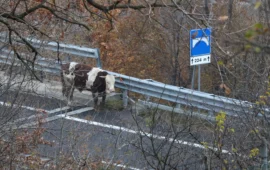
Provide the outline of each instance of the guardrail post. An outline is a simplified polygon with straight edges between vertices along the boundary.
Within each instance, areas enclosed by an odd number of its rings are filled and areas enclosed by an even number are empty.
[[[209,116],[214,117],[214,111],[213,110],[209,110],[208,113]]]
[[[123,92],[123,107],[126,108],[128,104],[128,98],[127,93],[128,95],[128,90],[125,89]]]
[[[65,61],[70,62],[71,62],[71,58],[68,54],[68,56],[65,56]]]
[[[102,66],[100,56],[100,51],[97,47],[96,51],[97,49],[97,67],[102,68]]]
[[[176,108],[181,109],[181,104],[177,103],[176,106]]]
[[[43,82],[45,78],[44,72],[43,71],[39,71],[40,75],[40,80]]]
[[[260,152],[260,156],[262,157],[262,161],[261,170],[268,170],[268,150],[267,143],[268,143],[266,139],[264,138],[263,137],[262,147],[261,145]]]

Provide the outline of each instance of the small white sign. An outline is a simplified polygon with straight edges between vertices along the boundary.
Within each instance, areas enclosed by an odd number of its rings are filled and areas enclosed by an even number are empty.
[[[194,57],[190,57],[190,66],[204,64],[211,63],[211,55],[209,54],[207,55],[198,56]]]

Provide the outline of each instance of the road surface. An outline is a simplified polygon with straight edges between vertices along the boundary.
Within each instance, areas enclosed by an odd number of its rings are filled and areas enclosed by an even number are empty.
[[[120,168],[135,169],[152,169],[151,165],[157,168],[157,158],[160,156],[166,158],[166,154],[170,153],[169,162],[179,169],[188,167],[190,169],[199,169],[202,165],[200,156],[204,150],[203,146],[195,142],[187,133],[183,126],[183,133],[181,133],[181,138],[174,139],[171,132],[167,131],[165,126],[156,126],[152,132],[150,123],[145,119],[137,115],[134,109],[129,108],[121,110],[102,109],[96,112],[90,105],[85,105],[73,107],[67,106],[65,102],[61,100],[32,94],[18,94],[13,91],[0,95],[0,110],[10,112],[11,106],[15,106],[14,115],[9,117],[11,124],[7,124],[16,129],[25,129],[37,126],[37,117],[42,117],[46,130],[44,134],[44,139],[54,143],[52,146],[42,145],[38,148],[43,157],[54,159],[58,157],[60,153],[71,156],[77,161],[81,161],[86,157],[94,161],[98,161],[103,162],[104,166],[108,163]],[[13,102],[15,97],[17,102]]]

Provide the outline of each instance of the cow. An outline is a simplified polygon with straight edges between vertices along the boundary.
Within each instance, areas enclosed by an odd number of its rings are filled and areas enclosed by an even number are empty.
[[[102,104],[104,104],[105,103],[106,95],[110,93],[115,92],[115,88],[114,86],[115,82],[115,78],[114,76],[109,74],[105,71],[99,68],[90,66],[85,64],[80,64],[75,62],[71,62],[66,64],[62,64],[61,69],[62,94],[67,98],[68,102],[69,106],[70,105],[73,98],[73,93],[75,88],[81,92],[85,90],[91,91],[94,101],[94,107],[96,107],[98,102],[98,97],[102,95]],[[95,93],[99,93],[97,97]]]

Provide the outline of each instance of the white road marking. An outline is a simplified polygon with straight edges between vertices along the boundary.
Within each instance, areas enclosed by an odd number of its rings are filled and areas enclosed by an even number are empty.
[[[95,109],[92,107],[86,107],[81,109],[80,109],[65,113],[66,114],[62,114],[50,117],[47,118],[42,120],[43,123],[46,123],[51,121],[56,120],[63,117],[64,116],[68,116],[82,113],[88,111]],[[33,126],[38,125],[39,123],[38,121],[34,121],[34,122],[24,124],[18,127],[13,127],[13,129],[27,128]]]
[[[118,167],[120,167],[126,169],[137,170],[141,170],[139,169],[134,167],[123,165],[124,164],[112,163],[112,164],[108,162],[102,161],[103,164],[112,165]]]
[[[12,104],[8,102],[4,102],[0,101],[0,105],[8,107],[12,107],[10,106],[17,108],[21,108],[33,111],[38,111],[39,109],[32,107],[26,106],[22,106],[14,104]],[[49,111],[45,110],[43,110],[47,112]]]
[[[48,111],[48,115],[49,114],[55,113],[60,111],[69,109],[71,107],[67,106],[64,106],[66,107],[62,107],[52,110]]]
[[[210,146],[206,148],[206,147],[201,144],[189,142],[181,140],[177,140],[172,138],[169,138],[164,136],[160,136],[145,132],[141,131],[134,130],[123,127],[107,124],[102,123],[93,121],[90,121],[73,117],[72,117],[68,115],[65,115],[61,114],[63,115],[58,115],[58,116],[66,119],[84,123],[91,125],[93,125],[107,128],[117,130],[126,132],[134,134],[138,134],[152,138],[163,140],[167,140],[170,142],[174,142],[178,144],[186,145],[202,149],[211,149],[217,152],[218,148],[210,147]],[[228,150],[222,150],[222,153],[231,154]]]
[[[23,121],[33,119],[31,118],[35,118],[43,114],[35,114],[37,115],[34,115],[24,118],[17,119],[8,124],[8,125],[16,123]],[[49,111],[43,110],[42,109],[40,110],[45,112],[44,114],[49,114],[47,115],[55,113],[60,111],[69,109],[71,107],[66,106],[65,107],[59,108],[52,110]]]

